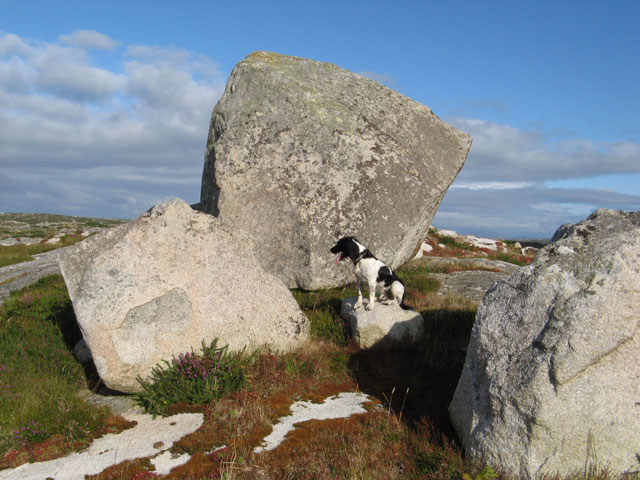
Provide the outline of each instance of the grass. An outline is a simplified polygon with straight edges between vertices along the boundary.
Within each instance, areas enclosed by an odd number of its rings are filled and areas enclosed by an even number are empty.
[[[347,327],[340,317],[340,313],[341,303],[344,298],[357,295],[357,290],[353,287],[344,287],[337,289],[323,289],[310,292],[299,290],[292,291],[294,297],[309,319],[311,324],[310,334],[313,338],[324,339],[341,346],[346,346],[348,342],[348,336]]]
[[[81,337],[64,283],[60,276],[46,277],[29,287],[13,293],[0,307],[0,454],[21,451],[23,459],[31,459],[35,454],[31,449],[47,439],[55,439],[57,450],[73,449],[86,444],[105,428],[108,410],[93,407],[83,402],[76,396],[76,392],[88,382],[83,368],[76,361],[70,350],[70,346]],[[13,464],[10,454],[0,465]]]
[[[20,244],[8,246],[0,246],[0,267],[32,260],[34,255],[76,243],[84,238],[81,234],[86,228],[108,228],[121,224],[126,220],[77,217],[59,215],[27,213],[0,213],[0,238],[13,238],[26,237],[43,239],[40,243],[29,245]],[[53,244],[44,243],[49,239],[64,233],[59,243]]]

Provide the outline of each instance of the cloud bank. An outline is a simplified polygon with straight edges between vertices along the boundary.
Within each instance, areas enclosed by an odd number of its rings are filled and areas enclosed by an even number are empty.
[[[204,56],[174,47],[167,48],[148,45],[125,45],[99,32],[81,30],[60,36],[55,43],[41,43],[23,39],[8,32],[0,35],[0,209],[8,211],[44,211],[82,215],[133,217],[160,201],[176,195],[190,201],[198,201],[204,149],[211,110],[223,91],[225,77],[214,62]]]
[[[555,140],[541,131],[529,131],[477,119],[451,118],[448,122],[473,136],[473,144],[464,167],[448,191],[433,224],[467,233],[491,236],[547,238],[563,223],[580,221],[598,208],[629,210],[640,210],[640,187],[632,194],[601,188],[598,181],[601,176],[637,176],[640,185],[640,144],[628,141],[599,143],[584,139]],[[582,179],[588,188],[558,188],[564,182],[568,185],[572,179]]]
[[[77,30],[46,44],[0,31],[0,210],[133,218],[155,204],[177,195],[188,202],[198,202],[206,137],[211,111],[223,91],[226,78],[214,61],[203,55],[176,47],[138,44],[127,45],[98,31]],[[468,118],[444,118],[473,137],[473,145],[465,166],[447,193],[434,221],[436,226],[480,235],[508,237],[549,237],[561,223],[579,221],[597,207],[640,211],[640,192],[600,188],[598,175],[636,175],[640,186],[640,144],[628,141],[597,143],[588,139],[556,138],[544,132]],[[392,76],[363,71],[364,75],[392,85]],[[585,179],[580,189],[561,183],[570,179]]]

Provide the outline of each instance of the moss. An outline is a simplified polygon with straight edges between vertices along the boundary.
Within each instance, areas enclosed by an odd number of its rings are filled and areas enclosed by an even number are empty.
[[[248,55],[245,60],[260,61],[264,61],[273,62],[274,60],[282,58],[287,56],[276,53],[264,51],[255,51]]]

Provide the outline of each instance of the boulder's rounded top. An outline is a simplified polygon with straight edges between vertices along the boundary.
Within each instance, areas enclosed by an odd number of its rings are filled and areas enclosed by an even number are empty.
[[[263,51],[255,51],[246,56],[240,63],[265,63],[274,64],[278,62],[285,63],[311,63],[325,65],[334,68],[340,68],[333,64],[309,59],[301,57],[286,55],[273,52]]]
[[[172,198],[172,199],[156,205],[150,208],[146,213],[148,215],[153,217],[163,215],[170,212],[177,211],[184,211],[183,212],[192,210],[190,206],[183,200],[179,198]]]

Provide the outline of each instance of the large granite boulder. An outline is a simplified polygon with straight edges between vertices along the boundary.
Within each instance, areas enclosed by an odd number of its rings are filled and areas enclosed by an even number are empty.
[[[470,460],[483,462],[522,478],[532,478],[545,473],[563,475],[593,467],[607,467],[614,472],[639,469],[640,437],[640,332],[640,212],[629,213],[599,209],[586,220],[570,227],[565,226],[555,242],[542,249],[534,262],[488,290],[479,308],[460,381],[449,409],[452,421]]]
[[[261,264],[290,287],[312,289],[343,284],[352,279],[353,274],[347,266],[335,267],[328,249],[343,235],[355,235],[393,269],[412,257],[426,235],[431,221],[448,187],[462,167],[471,144],[470,137],[443,122],[428,108],[378,83],[331,64],[258,51],[238,63],[229,77],[224,94],[213,110],[203,172],[200,209],[217,216],[236,233],[242,232],[253,241]]]
[[[281,350],[293,349],[308,338],[309,324],[289,290],[276,278],[264,271],[254,257],[252,251],[220,227],[220,222],[210,215],[192,210],[183,200],[175,199],[156,206],[133,221],[85,240],[67,251],[60,259],[60,265],[80,327],[100,376],[108,387],[125,392],[135,392],[141,388],[135,377],[148,377],[153,366],[180,353],[199,350],[203,339],[207,344],[219,337],[219,345],[228,344],[231,350],[268,345]]]

